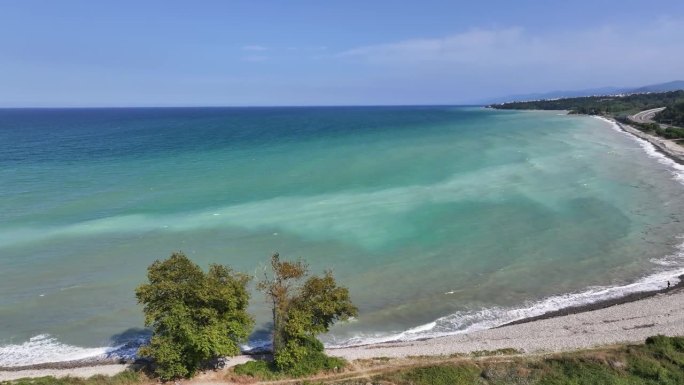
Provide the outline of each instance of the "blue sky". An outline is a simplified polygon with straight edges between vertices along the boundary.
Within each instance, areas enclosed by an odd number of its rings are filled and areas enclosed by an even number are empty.
[[[142,106],[444,104],[463,104],[501,95],[608,86],[636,86],[684,78],[684,1],[524,1],[350,1],[68,1],[0,0],[0,106]]]

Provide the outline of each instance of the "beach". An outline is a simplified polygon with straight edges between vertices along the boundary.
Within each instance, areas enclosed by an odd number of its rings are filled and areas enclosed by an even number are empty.
[[[328,354],[343,357],[349,360],[377,357],[402,357],[428,355],[446,355],[479,351],[512,348],[525,353],[548,353],[590,348],[621,343],[642,343],[647,337],[660,334],[669,336],[684,335],[684,293],[680,290],[666,294],[659,294],[652,297],[596,310],[517,324],[470,333],[412,342],[379,344],[375,345],[329,350]]]
[[[647,141],[656,147],[660,151],[672,159],[681,164],[684,164],[684,147],[671,140],[666,139],[649,134],[639,130],[629,125],[612,120],[609,120],[614,123],[623,130],[637,137]]]
[[[403,358],[414,356],[434,356],[470,353],[480,351],[512,348],[530,354],[550,353],[592,348],[622,343],[642,343],[647,337],[660,334],[670,336],[684,335],[684,289],[680,287],[631,302],[618,304],[595,310],[538,320],[469,333],[418,341],[386,343],[326,350],[328,354],[351,360],[382,357]],[[70,376],[87,377],[97,374],[112,375],[125,370],[128,366],[124,364],[94,364],[90,366],[0,371],[0,381],[28,377],[53,376]],[[251,360],[251,356],[245,355],[229,359],[228,367]]]

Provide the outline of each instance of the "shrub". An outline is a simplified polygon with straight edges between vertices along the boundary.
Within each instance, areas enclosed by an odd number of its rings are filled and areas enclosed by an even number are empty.
[[[427,385],[466,385],[477,384],[481,371],[477,366],[471,365],[434,365],[411,369],[378,377],[378,379],[398,384]]]
[[[250,361],[243,364],[236,365],[233,369],[234,373],[238,375],[249,376],[257,379],[269,381],[270,380],[276,380],[282,377],[273,363],[268,361],[257,360],[255,361]]]

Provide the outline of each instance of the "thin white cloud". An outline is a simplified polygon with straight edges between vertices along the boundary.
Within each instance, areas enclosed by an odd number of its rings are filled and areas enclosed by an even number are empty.
[[[625,27],[604,26],[599,28],[559,32],[552,34],[537,34],[519,27],[484,29],[475,29],[452,35],[434,38],[419,38],[384,44],[357,47],[337,54],[337,58],[361,61],[380,66],[389,67],[410,66],[413,71],[422,67],[430,69],[436,66],[449,66],[458,65],[461,69],[510,68],[549,66],[557,66],[564,69],[601,68],[613,67],[619,70],[623,67],[636,68],[659,62],[682,66],[684,62],[684,20],[669,19]]]
[[[245,51],[257,51],[255,52],[267,51],[268,49],[269,48],[261,45],[246,45],[240,48]]]
[[[435,60],[458,61],[473,57],[493,48],[503,48],[508,45],[519,44],[522,34],[522,28],[509,28],[498,30],[473,30],[458,34],[439,38],[423,38],[406,40],[394,43],[367,46],[355,48],[338,54],[339,57],[357,57],[376,62],[417,61]]]
[[[324,51],[328,49],[328,47],[326,46],[290,46],[286,47],[287,52],[288,51]]]
[[[262,55],[248,55],[248,56],[241,57],[243,61],[252,62],[263,62],[268,60],[269,59],[268,56]]]

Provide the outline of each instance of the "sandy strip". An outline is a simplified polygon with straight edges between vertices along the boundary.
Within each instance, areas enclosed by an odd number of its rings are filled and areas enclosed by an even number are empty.
[[[673,293],[661,294],[645,299],[587,312],[552,318],[465,334],[450,336],[428,340],[398,343],[388,343],[358,347],[334,349],[327,350],[329,354],[342,357],[350,360],[375,357],[401,357],[425,355],[444,355],[482,350],[492,350],[506,348],[513,348],[530,353],[566,351],[620,343],[641,343],[649,336],[660,334],[672,336],[684,334],[684,292],[679,290]]]

